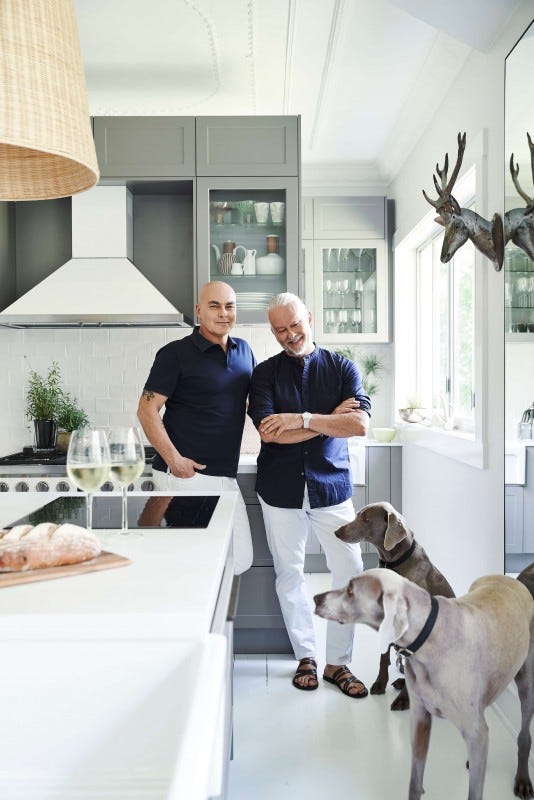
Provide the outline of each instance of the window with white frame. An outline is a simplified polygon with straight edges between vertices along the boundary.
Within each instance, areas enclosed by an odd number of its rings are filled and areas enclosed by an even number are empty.
[[[434,418],[441,419],[444,425],[471,432],[474,428],[475,378],[475,249],[470,241],[457,250],[450,262],[443,264],[440,259],[444,234],[440,233],[417,248],[416,281],[417,296],[416,309],[416,336],[417,358],[416,391],[423,407],[432,411]]]

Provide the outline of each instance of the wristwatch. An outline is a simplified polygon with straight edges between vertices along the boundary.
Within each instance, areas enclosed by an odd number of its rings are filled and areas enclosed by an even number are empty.
[[[305,429],[309,429],[312,416],[312,414],[311,413],[306,411],[302,413],[303,427]]]

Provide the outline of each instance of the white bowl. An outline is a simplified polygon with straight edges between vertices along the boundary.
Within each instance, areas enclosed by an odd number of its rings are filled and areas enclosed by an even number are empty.
[[[395,437],[396,433],[396,429],[392,428],[373,428],[372,432],[373,432],[374,439],[380,442],[391,442]]]

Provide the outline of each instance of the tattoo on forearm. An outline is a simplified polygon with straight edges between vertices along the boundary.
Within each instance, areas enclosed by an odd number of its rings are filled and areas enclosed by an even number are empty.
[[[143,397],[148,401],[152,400],[154,397],[154,392],[147,390],[143,390],[142,394],[142,398]]]

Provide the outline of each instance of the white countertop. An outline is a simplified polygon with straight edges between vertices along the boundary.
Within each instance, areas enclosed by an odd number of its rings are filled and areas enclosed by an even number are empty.
[[[133,563],[123,567],[53,580],[0,588],[0,638],[13,637],[42,638],[52,636],[80,635],[82,624],[84,638],[95,637],[128,638],[132,636],[157,638],[200,637],[209,633],[212,618],[231,535],[231,527],[236,493],[222,493],[207,529],[173,531],[145,529],[140,535],[136,532],[127,535],[106,531],[95,531],[102,539],[104,549],[130,558]],[[0,525],[6,524],[56,497],[55,493],[31,493],[0,495]]]
[[[224,681],[227,659],[225,636],[209,633],[230,541],[236,492],[222,493],[207,530],[143,530],[142,535],[102,532],[105,549],[130,557],[133,563],[121,568],[0,589],[0,637],[3,643],[0,664],[0,797],[33,800],[190,800],[205,800],[220,791],[221,747],[220,725],[224,708]],[[39,493],[0,495],[0,524],[8,524],[57,495]]]

